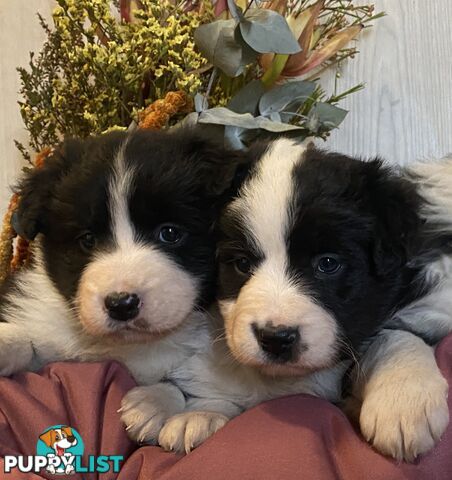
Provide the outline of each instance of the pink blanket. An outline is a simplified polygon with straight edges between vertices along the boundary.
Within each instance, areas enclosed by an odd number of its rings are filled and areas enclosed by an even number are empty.
[[[157,447],[136,448],[126,437],[117,412],[123,394],[135,384],[124,368],[115,362],[89,364],[61,363],[50,365],[39,373],[28,373],[0,379],[0,479],[23,479],[58,478],[42,470],[40,474],[26,474],[15,471],[5,475],[3,461],[4,455],[35,455],[39,434],[52,425],[65,424],[74,427],[82,437],[85,445],[84,464],[90,455],[121,455],[125,457],[120,473],[78,474],[67,477],[72,479],[163,480],[238,480],[287,480],[303,478],[317,480],[378,480],[409,479],[452,480],[452,426],[448,429],[436,449],[413,465],[399,464],[374,452],[359,436],[339,409],[321,400],[304,395],[290,397],[262,404],[235,419],[202,446],[187,456],[166,453]],[[452,336],[448,336],[437,349],[437,358],[442,371],[452,385]]]

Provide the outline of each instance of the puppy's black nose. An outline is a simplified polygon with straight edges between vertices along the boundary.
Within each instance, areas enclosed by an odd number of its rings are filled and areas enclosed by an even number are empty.
[[[139,313],[140,301],[139,297],[135,293],[121,292],[112,292],[104,298],[104,303],[110,317],[114,320],[125,321],[135,318]]]
[[[298,328],[288,327],[281,325],[275,326],[266,326],[260,329],[254,322],[252,326],[253,332],[259,345],[264,352],[270,355],[273,360],[281,362],[286,362],[294,359],[300,339],[300,334]]]
[[[68,435],[67,438],[68,442],[73,443],[75,441],[75,437],[71,435]]]

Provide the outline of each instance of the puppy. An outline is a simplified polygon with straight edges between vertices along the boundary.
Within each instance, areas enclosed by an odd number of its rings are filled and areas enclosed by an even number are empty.
[[[34,239],[34,261],[30,267],[9,278],[0,299],[0,375],[8,375],[21,370],[35,370],[49,362],[67,360],[91,361],[113,359],[124,362],[140,384],[151,385],[159,381],[208,341],[203,310],[212,300],[215,274],[215,244],[213,236],[213,224],[221,204],[232,184],[236,168],[246,158],[227,151],[206,139],[197,131],[178,130],[172,133],[137,131],[132,133],[116,132],[85,140],[68,140],[57,149],[41,168],[28,173],[19,186],[20,204],[16,221],[18,231],[28,239]],[[185,401],[182,395],[166,406],[169,411]],[[158,386],[158,392],[174,391],[170,383]]]
[[[258,160],[236,199],[229,204],[220,221],[221,236],[218,249],[219,269],[219,300],[227,346],[219,339],[205,352],[194,356],[171,374],[171,379],[184,393],[187,399],[185,411],[168,420],[157,438],[164,448],[189,451],[238,413],[262,401],[289,393],[308,392],[338,401],[338,386],[345,362],[359,359],[360,372],[352,386],[354,411],[361,411],[359,419],[363,434],[379,451],[408,461],[431,448],[448,424],[447,385],[437,368],[429,341],[435,341],[450,330],[452,322],[446,313],[449,300],[441,302],[445,259],[449,259],[451,232],[447,225],[449,206],[432,193],[438,190],[419,168],[409,172],[397,172],[377,160],[366,162],[305,147],[287,139],[281,139],[267,146],[256,147]],[[429,316],[429,309],[436,309],[438,315],[420,330],[422,320]],[[142,430],[156,432],[151,418]],[[153,415],[162,408],[154,397]],[[231,363],[230,352],[240,365]],[[413,312],[414,320],[410,321],[408,312]]]
[[[434,357],[433,346],[452,330],[452,156],[439,161],[417,163],[399,173],[413,184],[423,199],[420,209],[420,215],[424,223],[421,243],[416,252],[409,260],[409,265],[420,270],[416,283],[418,293],[413,301],[397,311],[380,332],[360,361],[360,374],[352,386],[352,395],[348,400],[347,408],[358,418],[364,436],[380,450],[399,459],[411,460],[434,447],[448,423],[448,413],[445,398],[447,394],[447,385],[441,381]]]
[[[377,160],[365,162],[332,153],[301,147],[288,140],[280,140],[269,146],[237,199],[228,207],[222,222],[224,236],[220,246],[220,300],[228,344],[234,356],[242,362],[274,375],[303,374],[312,370],[327,367],[339,359],[364,354],[358,365],[356,381],[352,388],[356,412],[356,400],[362,404],[359,420],[363,434],[379,451],[408,461],[432,448],[448,424],[447,385],[436,365],[431,345],[449,331],[452,325],[450,293],[450,273],[444,265],[451,262],[452,163],[418,166],[406,172],[396,172]]]

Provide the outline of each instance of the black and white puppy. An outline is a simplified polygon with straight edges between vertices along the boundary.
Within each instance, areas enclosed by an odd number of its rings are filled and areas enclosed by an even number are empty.
[[[245,158],[228,152],[195,131],[178,130],[171,133],[137,131],[132,133],[116,132],[85,140],[67,140],[45,161],[45,165],[28,173],[18,187],[21,199],[17,217],[18,230],[29,239],[36,238],[32,266],[8,279],[0,298],[0,375],[7,375],[22,370],[36,369],[51,361],[116,359],[125,363],[139,383],[146,384],[157,382],[204,343],[204,308],[212,300],[215,275],[215,245],[212,228],[222,201],[231,186],[236,168]]]
[[[256,147],[257,161],[235,200],[228,205],[220,221],[221,237],[219,243],[219,304],[223,319],[227,346],[213,329],[210,347],[191,358],[171,374],[171,379],[184,393],[187,400],[184,410],[166,421],[161,430],[162,418],[169,416],[168,401],[153,395],[147,397],[134,390],[124,404],[129,426],[140,430],[142,440],[157,440],[164,448],[189,451],[240,412],[262,401],[291,393],[307,392],[337,401],[343,360],[358,357],[358,375],[352,386],[354,408],[360,412],[361,431],[379,451],[397,458],[410,460],[433,447],[448,424],[447,385],[437,367],[431,344],[452,329],[452,270],[450,241],[452,237],[452,162],[420,166],[404,172],[397,172],[377,160],[366,162],[340,155],[307,148],[288,139],[281,139],[266,146]]]
[[[414,166],[408,171],[397,172],[377,160],[366,162],[340,155],[303,147],[288,140],[279,140],[268,147],[237,199],[228,206],[222,221],[223,238],[220,244],[220,301],[229,348],[239,361],[273,375],[303,375],[311,371],[331,366],[339,359],[363,354],[352,389],[363,434],[379,450],[400,459],[410,460],[432,448],[448,424],[447,385],[437,367],[431,345],[452,329],[452,160]]]

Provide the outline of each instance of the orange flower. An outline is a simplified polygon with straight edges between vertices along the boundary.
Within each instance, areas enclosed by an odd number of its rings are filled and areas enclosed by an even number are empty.
[[[10,266],[13,256],[13,241],[16,235],[11,223],[12,216],[17,207],[19,198],[17,194],[14,194],[11,198],[7,211],[3,219],[2,228],[0,235],[0,283],[2,283],[6,278],[10,271]]]
[[[192,103],[190,98],[184,91],[178,91],[176,92],[168,92],[163,100],[161,99],[157,100],[148,106],[139,116],[139,126],[140,128],[157,130],[166,127],[171,117],[179,113],[188,113],[192,108]]]
[[[15,271],[24,265],[27,264],[31,257],[30,242],[16,234],[12,225],[12,217],[18,206],[20,200],[19,196],[15,192],[12,196],[6,213],[4,217],[0,234],[0,284],[5,280],[9,273]],[[52,153],[52,148],[46,147],[36,155],[35,164],[35,168],[41,168],[45,159]],[[16,238],[16,244],[13,243]]]

